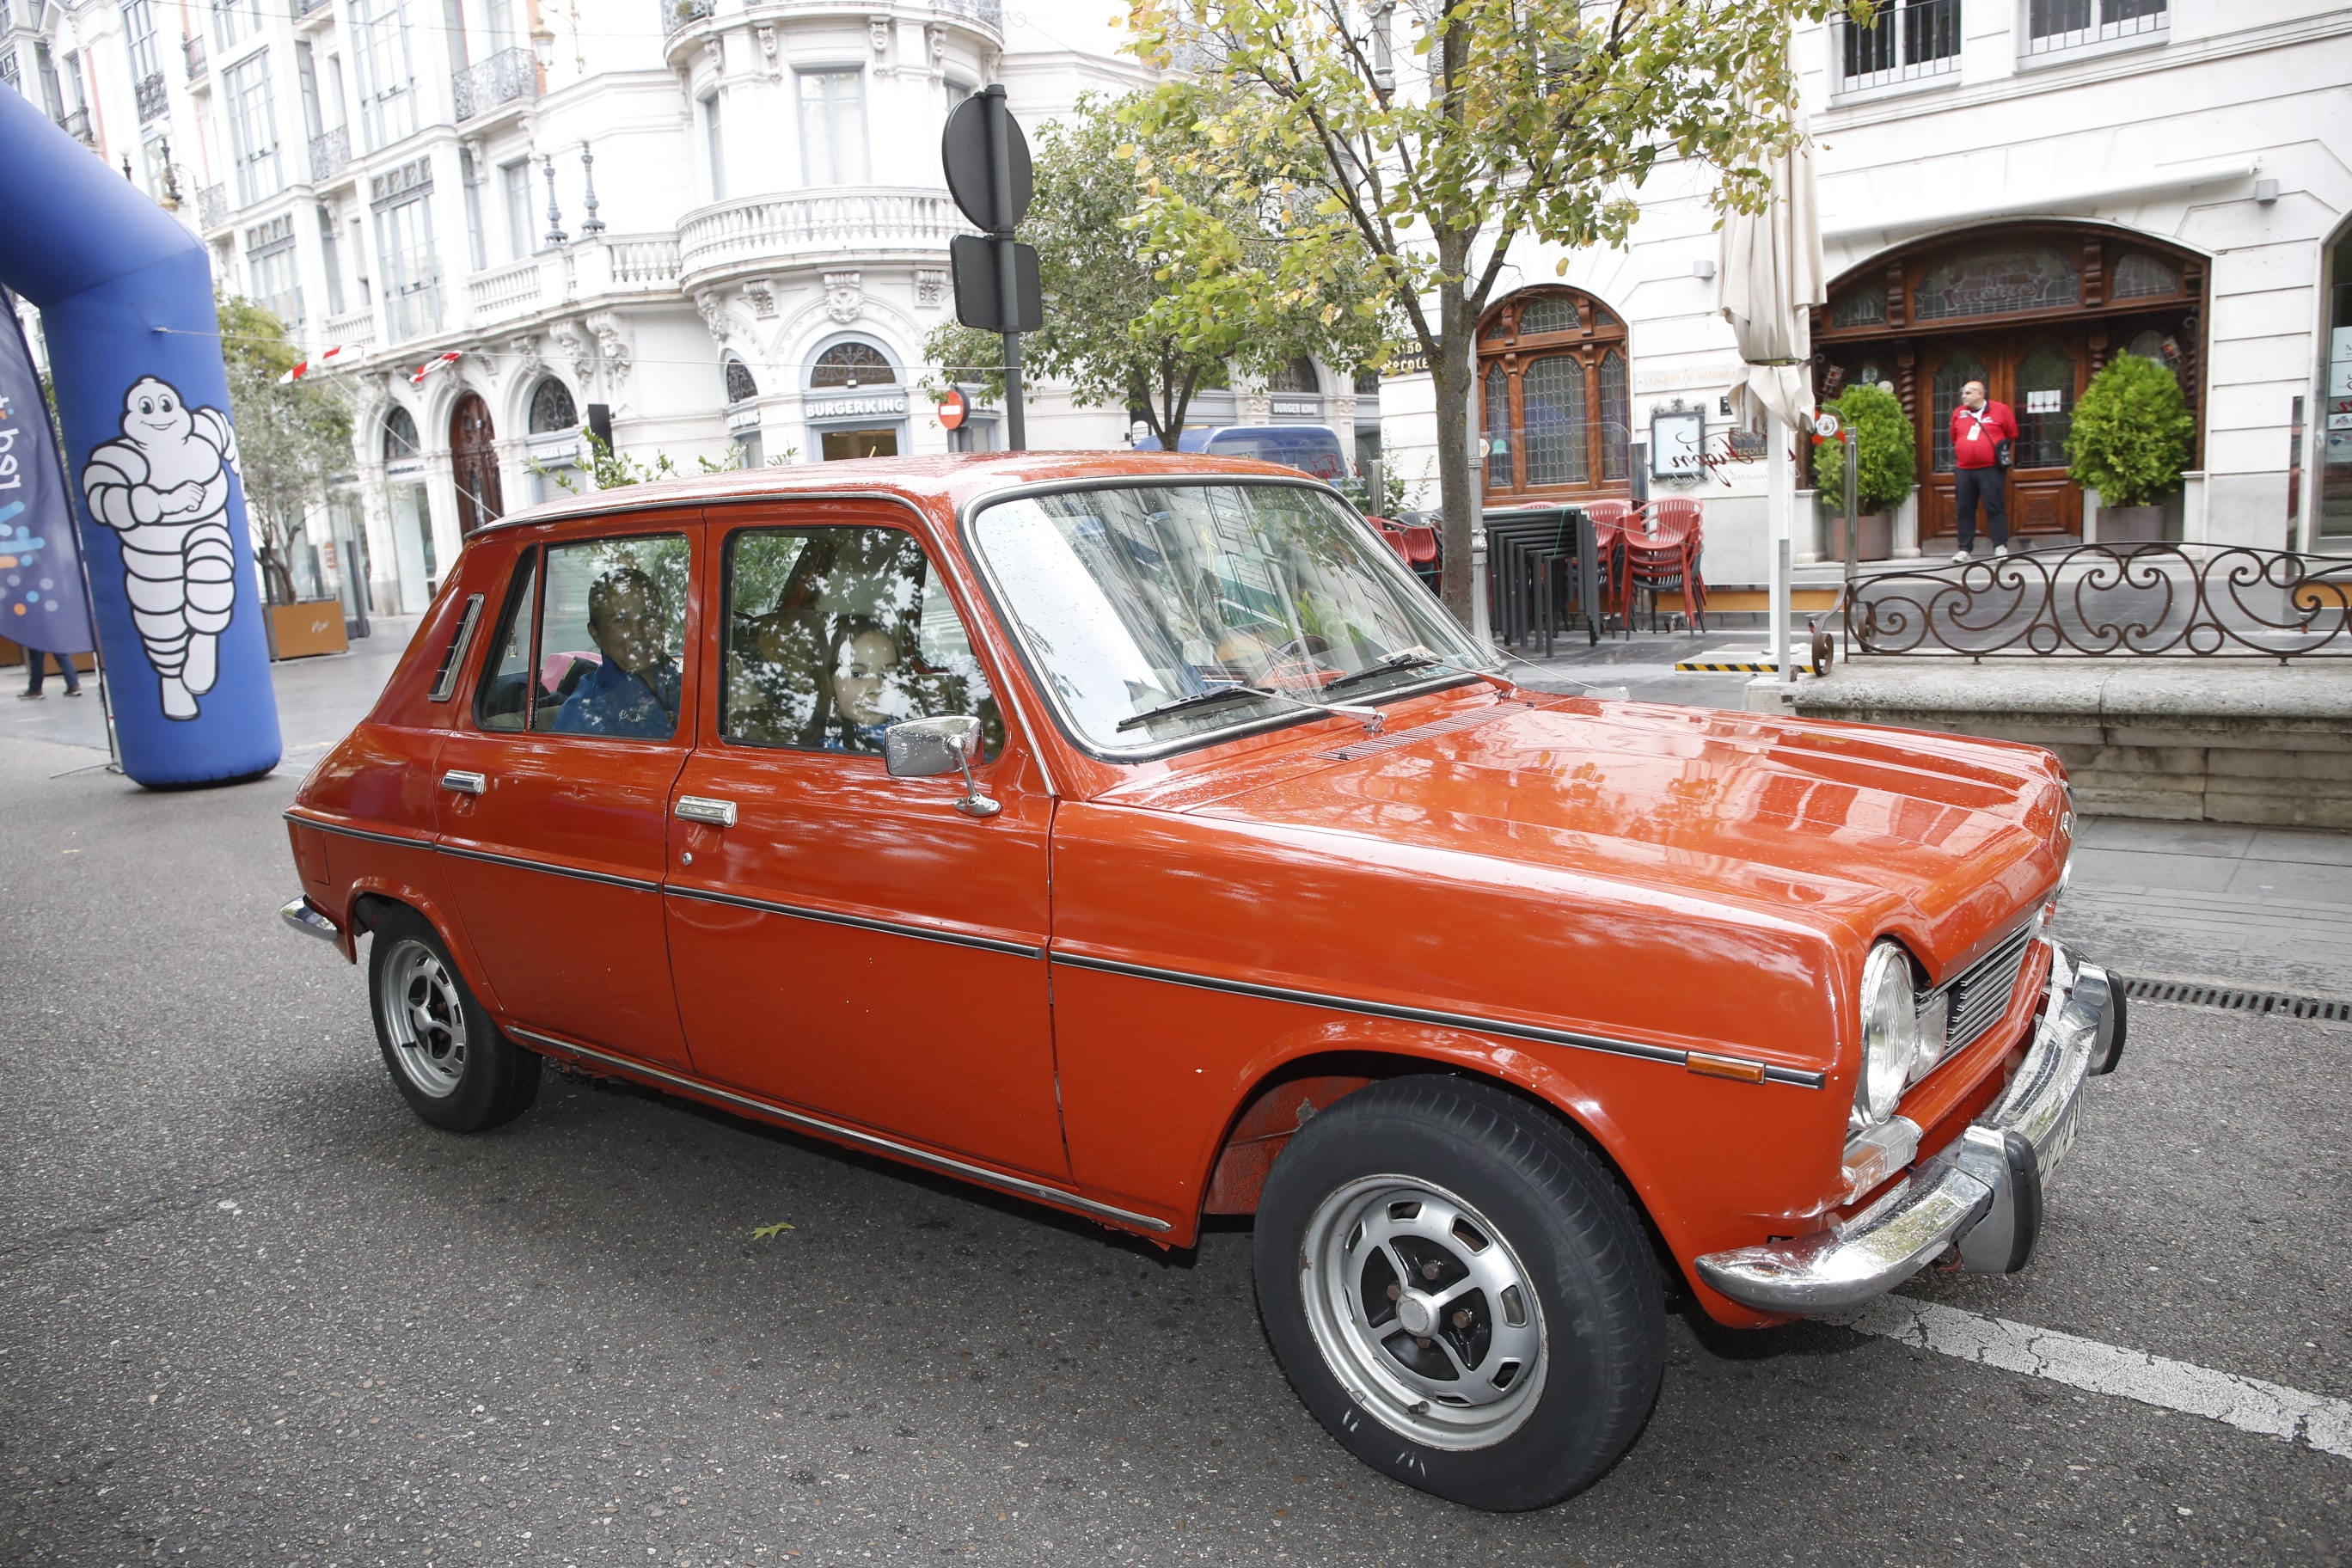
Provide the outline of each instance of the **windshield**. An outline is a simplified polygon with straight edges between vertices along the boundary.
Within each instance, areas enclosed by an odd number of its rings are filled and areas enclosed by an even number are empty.
[[[1402,689],[1493,664],[1377,538],[1331,495],[1305,486],[1243,482],[1093,489],[1013,499],[984,508],[972,521],[973,540],[1041,679],[1080,741],[1102,753],[1140,753],[1326,702],[1374,703]]]

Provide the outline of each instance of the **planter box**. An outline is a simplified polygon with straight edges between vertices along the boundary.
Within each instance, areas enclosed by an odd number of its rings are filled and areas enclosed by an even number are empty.
[[[2151,543],[2163,542],[2166,535],[2165,507],[2159,503],[2129,507],[2111,507],[2102,504],[2095,523],[2096,543],[2103,545]]]
[[[327,598],[270,606],[268,612],[274,658],[284,659],[346,651],[348,647],[341,600]]]
[[[1892,558],[1892,515],[1884,513],[1863,514],[1859,519],[1857,560],[1877,561]],[[1845,558],[1845,518],[1832,514],[1825,519],[1828,546],[1827,560],[1842,563]]]

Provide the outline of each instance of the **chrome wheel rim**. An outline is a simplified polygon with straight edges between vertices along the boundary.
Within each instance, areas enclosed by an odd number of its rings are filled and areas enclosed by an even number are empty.
[[[1548,1344],[1539,1300],[1524,1264],[1502,1231],[1460,1197],[1413,1177],[1381,1175],[1357,1180],[1328,1195],[1310,1218],[1301,1252],[1299,1283],[1307,1323],[1326,1363],[1357,1405],[1391,1429],[1427,1447],[1457,1451],[1487,1447],[1507,1439],[1527,1421],[1539,1401],[1548,1366]]]
[[[454,1093],[463,1079],[467,1058],[467,1026],[462,1000],[456,983],[443,960],[423,942],[404,939],[385,962],[379,1010],[394,1061],[412,1086],[429,1098],[443,1099]]]

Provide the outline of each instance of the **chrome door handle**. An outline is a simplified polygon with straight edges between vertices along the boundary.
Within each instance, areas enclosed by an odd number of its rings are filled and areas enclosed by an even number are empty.
[[[734,801],[682,795],[674,806],[674,814],[678,819],[725,827],[735,826],[738,819],[738,809]]]
[[[479,772],[462,770],[450,770],[444,773],[440,780],[441,787],[455,792],[478,796],[485,793],[488,780],[485,774]]]

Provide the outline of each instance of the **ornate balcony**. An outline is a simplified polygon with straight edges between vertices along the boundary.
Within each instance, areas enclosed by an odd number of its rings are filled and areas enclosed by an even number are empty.
[[[461,121],[482,116],[509,104],[536,100],[541,90],[537,62],[530,49],[518,47],[496,52],[467,69],[453,73],[452,85],[455,117]]]
[[[324,185],[346,171],[352,161],[349,127],[341,127],[313,138],[310,141],[310,166],[312,184]]]
[[[1003,0],[932,0],[935,11],[976,21],[1001,34],[1003,30]]]
[[[134,87],[139,120],[143,124],[162,117],[166,111],[168,106],[164,75],[159,70],[140,79]]]
[[[859,187],[788,195],[743,198],[690,212],[681,219],[678,236],[680,281],[688,290],[723,276],[817,264],[848,256],[877,259],[899,256],[928,258],[943,255],[952,236],[971,231],[944,190]]]
[[[63,116],[58,122],[67,132],[89,146],[95,148],[95,140],[89,111],[86,108],[73,110]]]
[[[372,349],[376,340],[375,312],[371,306],[358,310],[328,317],[323,325],[329,345],[354,345]]]
[[[207,71],[207,58],[206,47],[201,35],[192,35],[183,39],[186,78],[192,84],[203,78]]]
[[[542,258],[535,257],[476,276],[467,285],[474,322],[482,325],[533,312],[542,302]]]
[[[697,21],[708,18],[715,12],[715,0],[659,0],[665,37],[674,35]]]
[[[677,242],[668,235],[625,235],[577,241],[477,275],[467,285],[472,325],[478,330],[557,309],[576,308],[588,300],[649,295],[675,298],[679,269]]]
[[[230,209],[225,185],[216,184],[202,188],[197,194],[197,207],[200,227],[208,233],[226,226],[230,217]]]

